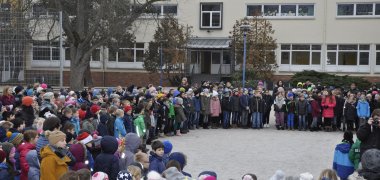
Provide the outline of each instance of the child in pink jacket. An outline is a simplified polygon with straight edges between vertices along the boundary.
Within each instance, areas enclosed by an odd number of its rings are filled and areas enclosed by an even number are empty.
[[[219,120],[220,120],[219,116],[221,113],[221,106],[220,101],[218,97],[218,93],[214,91],[212,95],[212,97],[210,101],[210,113],[212,125],[212,129],[216,129],[218,126]]]

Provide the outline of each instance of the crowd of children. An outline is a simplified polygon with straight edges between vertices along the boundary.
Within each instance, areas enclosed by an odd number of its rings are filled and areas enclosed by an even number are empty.
[[[91,88],[79,92],[62,89],[56,93],[49,85],[37,83],[25,88],[21,86],[12,87],[6,86],[0,99],[1,118],[0,131],[1,148],[0,153],[0,179],[39,179],[43,180],[64,179],[75,179],[89,177],[93,179],[160,179],[161,175],[169,179],[191,179],[191,175],[184,171],[187,162],[185,154],[178,152],[171,152],[173,145],[169,142],[156,140],[161,136],[181,136],[195,129],[236,128],[251,128],[256,129],[269,128],[269,120],[273,105],[276,128],[280,130],[307,130],[316,131],[322,129],[327,131],[338,130],[356,130],[367,122],[373,109],[379,108],[379,97],[375,85],[368,91],[358,91],[353,83],[348,91],[337,88],[327,88],[313,85],[309,82],[297,84],[297,88],[287,89],[279,82],[271,94],[260,81],[255,89],[235,88],[229,83],[212,84],[204,81],[200,87],[189,85],[185,77],[180,86],[167,91],[162,88],[151,85],[144,87],[131,86],[124,89],[120,86],[102,90]],[[216,179],[216,173],[209,171],[199,173],[198,179]],[[245,174],[242,179],[256,179],[255,174]],[[149,153],[146,147],[147,144],[152,146]]]

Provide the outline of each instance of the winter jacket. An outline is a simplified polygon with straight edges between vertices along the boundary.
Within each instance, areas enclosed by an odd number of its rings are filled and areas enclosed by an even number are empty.
[[[177,104],[177,105],[174,106],[175,112],[175,121],[178,122],[182,122],[187,120],[187,118],[185,114],[182,106]],[[209,109],[208,107],[207,109]]]
[[[6,96],[4,95],[0,97],[0,100],[3,106],[6,106],[13,105],[15,101],[15,99],[13,95],[10,95]]]
[[[16,112],[16,116],[17,116],[25,120],[25,127],[31,127],[33,124],[36,117],[35,116],[35,112],[33,107],[31,106],[27,106],[29,107],[22,105],[22,110],[17,113]]]
[[[116,138],[120,138],[126,136],[127,133],[126,132],[123,122],[123,118],[119,117],[117,117],[115,121],[114,128],[114,137]]]
[[[217,99],[212,98],[210,102],[210,113],[211,117],[218,117],[221,113],[221,105],[219,100],[218,97],[214,97]]]
[[[307,115],[308,101],[306,100],[302,100],[304,101],[298,101],[296,104],[296,109],[297,115]]]
[[[349,152],[349,157],[351,161],[352,162],[353,162],[355,170],[359,168],[358,167],[360,162],[360,147],[361,141],[358,139],[357,138],[355,142],[351,147],[351,148]]]
[[[363,124],[365,125],[360,126],[360,127],[356,134],[358,139],[361,141],[360,151],[361,155],[367,150],[373,148],[380,149],[380,129],[378,126],[372,125],[372,127],[367,123]]]
[[[98,135],[103,137],[104,136],[109,135],[108,132],[107,125],[105,123],[101,122],[98,126],[97,128],[97,132],[100,133]]]
[[[265,105],[265,103],[263,99],[258,97],[252,97],[250,101],[250,108],[251,112],[257,112],[264,113]]]
[[[200,98],[201,102],[201,114],[205,115],[209,115],[210,113],[210,96],[203,95],[202,94]]]
[[[345,109],[343,109],[345,101],[342,97],[335,96],[336,100],[336,106],[334,108],[334,115],[337,116],[342,116],[343,114],[343,110]]]
[[[336,105],[336,103],[335,96],[331,96],[331,102],[329,97],[327,97],[323,98],[322,101],[321,105],[323,110],[322,113],[322,117],[327,118],[333,118],[334,116],[334,108]]]
[[[189,98],[184,98],[183,101],[184,109],[186,114],[193,113],[194,111],[194,109],[192,105],[192,100]]]
[[[337,173],[341,180],[346,180],[350,174],[351,175],[354,171],[354,164],[350,161],[349,156],[349,152],[351,147],[352,146],[348,143],[343,142],[343,143],[337,145],[335,149],[334,155],[333,168]]]
[[[355,121],[357,118],[357,113],[355,104],[354,104],[347,102],[346,101],[344,108],[344,115],[346,122],[355,122]]]
[[[28,180],[40,180],[40,163],[37,155],[37,151],[35,150],[31,150],[27,153],[26,158],[27,162],[29,166],[28,176]]]
[[[139,137],[143,137],[145,135],[146,129],[144,119],[144,115],[139,115],[134,121],[134,126],[136,130],[135,130],[137,134]]]
[[[100,171],[106,173],[109,177],[110,180],[115,180],[120,170],[119,167],[119,162],[118,158],[114,155],[118,148],[118,143],[115,137],[109,136],[104,136],[101,141],[101,145],[102,153],[97,156],[95,162],[94,168],[94,172],[96,172]]]
[[[239,112],[240,110],[240,100],[239,96],[235,95],[231,96],[231,101],[230,99],[231,103],[230,103],[231,105],[231,111],[234,112]]]
[[[196,112],[200,112],[201,110],[201,106],[200,97],[196,97],[196,96],[192,98],[194,110]]]
[[[84,130],[86,130],[92,133],[95,131],[95,128],[93,124],[90,119],[85,119],[84,121],[83,119],[82,128]]]
[[[318,101],[314,100],[313,100],[309,103],[311,103],[312,113],[311,113],[313,118],[316,117],[320,117],[321,108],[320,107]]]
[[[70,120],[72,119],[65,116],[66,115],[62,115],[60,118],[62,127],[64,127],[65,123],[68,122],[72,122]]]
[[[293,100],[288,100],[286,103],[286,109],[287,113],[291,113],[295,114],[296,112],[296,102]]]
[[[133,133],[128,133],[125,137],[125,149],[123,152],[119,161],[119,164],[120,170],[127,170],[127,167],[133,163],[134,161],[134,154],[136,153],[137,149],[140,146],[141,142],[142,144],[141,139],[137,134]]]
[[[64,157],[60,157],[51,149],[53,148],[49,145],[41,149],[41,158],[42,158],[40,170],[41,180],[56,180],[60,179],[61,176],[69,170],[67,164],[70,160],[69,156],[64,155],[60,155]]]
[[[278,99],[276,98],[274,102],[274,111],[277,112],[285,112],[286,110],[286,104],[285,99],[283,102],[280,106],[278,105],[277,104]]]
[[[10,180],[11,178],[10,173],[9,175],[8,168],[9,168],[7,164],[4,162],[2,163],[0,163],[0,179],[4,180],[8,180],[8,179]]]
[[[231,104],[230,97],[223,97],[221,102],[222,110],[222,111],[226,111],[231,112],[232,109]]]
[[[76,135],[79,135],[80,127],[80,122],[79,117],[72,117],[70,120],[70,121],[74,126],[74,128]]]
[[[356,107],[357,111],[357,116],[360,118],[369,118],[370,116],[370,108],[369,103],[365,100],[359,100]]]
[[[110,135],[114,135],[114,129],[116,128],[114,128],[116,117],[115,115],[109,114],[108,115],[109,117],[107,122],[106,125],[107,123],[108,134]]]
[[[44,136],[46,135],[42,134],[39,137],[39,138],[36,143],[36,150],[39,158],[41,161],[41,154],[40,156],[41,149],[45,146],[49,144],[48,139]]]
[[[175,152],[171,153],[169,157],[169,162],[170,160],[174,160],[178,162],[179,162],[182,174],[186,176],[191,177],[191,175],[190,174],[183,171],[184,168],[187,163],[187,162],[186,158],[184,154],[180,152]]]
[[[239,100],[240,104],[240,108],[244,110],[247,110],[246,107],[249,107],[249,96],[247,95],[243,95],[241,96],[240,96]]]
[[[164,170],[165,172],[165,168],[166,169],[162,159],[162,157],[158,156],[158,155],[151,151],[150,153],[149,162],[150,162],[149,167],[149,171],[155,171],[159,173],[159,174],[163,173]]]
[[[20,179],[23,180],[27,180],[28,178],[28,174],[29,166],[27,161],[26,158],[27,153],[31,150],[35,149],[36,147],[35,145],[27,142],[24,142],[18,146],[17,151],[19,152],[20,156],[20,162],[21,174]]]
[[[69,149],[70,151],[76,159],[76,161],[75,165],[70,168],[75,171],[86,168],[87,169],[89,169],[85,162],[86,161],[85,156],[87,149],[82,144],[78,143],[79,144],[75,144],[71,145]]]

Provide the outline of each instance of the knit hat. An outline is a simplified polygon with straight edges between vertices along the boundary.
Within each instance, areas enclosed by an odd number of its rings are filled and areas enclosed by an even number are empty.
[[[217,174],[215,172],[211,171],[205,171],[201,172],[198,176],[199,177],[203,175],[209,176],[213,176],[213,177],[217,178]]]
[[[6,153],[2,150],[0,150],[0,163],[4,162],[4,161],[6,158]]]
[[[106,173],[102,172],[95,172],[97,173],[93,174],[91,180],[108,180],[108,175]]]
[[[132,180],[133,178],[131,174],[126,170],[122,170],[124,171],[120,171],[118,174],[116,179],[119,180]]]
[[[179,97],[174,98],[176,99],[176,103],[180,105],[184,104],[183,103],[183,99]]]
[[[80,134],[79,134],[77,138],[77,140],[81,142],[81,143],[85,145],[86,144],[92,141],[93,139],[93,138],[89,133],[85,132],[84,132]]]
[[[33,96],[34,93],[32,87],[30,90],[29,88],[26,92],[27,96]]]
[[[5,142],[1,144],[2,146],[2,150],[8,155],[9,155],[12,149],[13,147],[14,149],[14,145],[13,144],[8,142]]]
[[[380,172],[380,150],[376,149],[368,149],[370,150],[366,150],[362,156],[361,161],[363,169],[364,170],[365,170],[378,173]]]
[[[164,150],[164,154],[169,154],[172,150],[173,146],[171,142],[169,140],[165,140],[164,142],[163,140]]]
[[[264,85],[262,81],[259,81],[258,84],[258,86],[263,86]]]
[[[33,99],[33,98],[29,96],[26,96],[22,98],[22,105],[27,106],[31,106],[32,105],[34,100]]]
[[[12,133],[10,137],[9,138],[8,142],[9,142],[16,146],[17,145],[21,144],[21,141],[22,143],[24,136],[23,138],[23,134],[19,133]]]
[[[48,92],[43,95],[43,99],[49,100],[53,98],[54,97],[54,93],[52,92]]]
[[[92,114],[96,114],[101,108],[99,105],[92,105],[90,109],[90,110]]]
[[[58,142],[64,140],[66,140],[66,134],[65,134],[62,132],[58,130],[54,131],[45,131],[45,135],[47,138],[49,142],[49,144],[54,145]]]
[[[47,84],[43,83],[39,86],[43,88],[43,89],[47,89],[48,85],[47,87]]]
[[[124,112],[127,112],[132,110],[132,106],[128,105],[130,106],[125,106],[124,108]]]
[[[293,97],[294,95],[294,94],[290,92],[286,95],[289,97]]]
[[[23,90],[24,88],[21,86],[16,86],[14,90],[15,94],[17,94]]]

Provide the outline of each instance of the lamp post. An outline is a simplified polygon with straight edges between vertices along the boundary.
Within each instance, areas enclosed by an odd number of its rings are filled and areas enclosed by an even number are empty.
[[[161,88],[162,86],[163,81],[162,83],[163,68],[163,60],[162,45],[162,41],[160,41],[160,84]]]
[[[242,76],[242,87],[245,88],[245,79],[246,63],[246,36],[247,32],[249,32],[251,28],[251,27],[252,26],[247,23],[244,24],[240,26],[240,30],[243,31],[243,42],[244,46],[243,55],[243,59]]]

